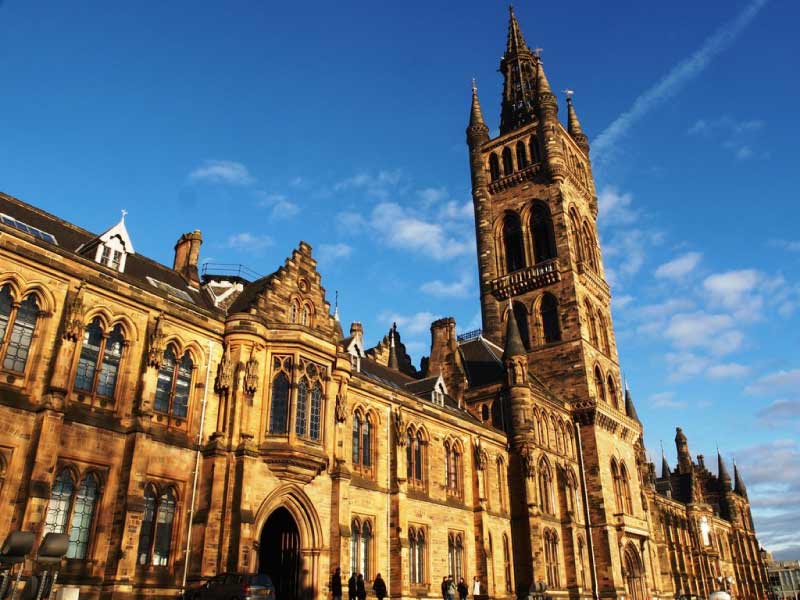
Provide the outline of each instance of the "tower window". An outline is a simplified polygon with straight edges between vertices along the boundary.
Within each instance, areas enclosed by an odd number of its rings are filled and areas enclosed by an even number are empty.
[[[540,313],[542,328],[543,339],[545,343],[549,343],[556,342],[561,340],[561,336],[558,312],[558,303],[555,297],[550,294],[545,294],[542,299],[540,306]]]
[[[516,213],[510,212],[505,215],[503,223],[503,237],[506,257],[506,267],[508,273],[524,268],[525,264],[522,231],[520,219]]]
[[[489,167],[491,180],[492,182],[497,181],[500,177],[500,171],[499,160],[496,153],[491,153],[489,160]]]
[[[521,141],[516,144],[516,153],[517,165],[519,169],[527,168],[528,163],[526,149],[524,142]]]
[[[534,203],[531,218],[531,229],[533,237],[535,262],[537,263],[557,257],[554,230],[550,210],[544,202],[538,201]]]
[[[514,169],[512,154],[510,148],[506,147],[502,152],[503,166],[503,172],[505,176],[511,175],[513,173]]]
[[[519,330],[520,336],[524,346],[528,351],[530,348],[530,341],[527,310],[523,304],[518,302],[514,302],[513,305],[514,316]]]
[[[599,367],[595,367],[594,375],[595,381],[596,393],[598,401],[606,402],[606,396],[604,384],[602,374]]]
[[[541,161],[538,143],[536,136],[531,136],[529,143],[531,160],[536,163]]]

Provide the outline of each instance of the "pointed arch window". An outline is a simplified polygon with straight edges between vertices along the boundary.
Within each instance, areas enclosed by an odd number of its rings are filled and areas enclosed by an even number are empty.
[[[622,482],[619,468],[616,460],[612,459],[611,464],[611,471],[615,500],[615,505],[617,513],[624,513]]]
[[[518,302],[514,302],[512,306],[515,318],[522,343],[526,350],[530,350],[530,332],[528,322],[528,313],[523,303]]]
[[[602,373],[597,365],[594,371],[595,389],[597,401],[602,402],[606,402],[606,394],[603,379]]]
[[[601,343],[600,347],[605,354],[608,355],[610,354],[610,345],[609,332],[608,325],[604,316],[598,311],[597,317],[598,319],[598,333]]]
[[[289,396],[292,366],[292,356],[275,356],[273,360],[273,370],[271,392],[269,423],[269,434],[286,434],[288,429],[289,405]]]
[[[297,398],[295,412],[295,432],[297,436],[316,441],[321,439],[321,428],[322,398],[323,394],[322,381],[326,373],[325,367],[301,358],[300,363],[301,376],[297,388]]]
[[[74,389],[96,396],[106,398],[114,398],[120,363],[125,342],[120,324],[115,325],[110,334],[106,336],[103,331],[101,322],[99,318],[95,318],[85,329],[74,383]]]
[[[69,533],[69,543],[66,557],[74,559],[85,559],[87,555],[94,516],[99,495],[99,483],[95,474],[91,473],[85,475],[76,489],[71,471],[64,469],[57,475],[52,487],[50,499],[45,519],[44,533]]]
[[[503,170],[503,174],[506,176],[513,174],[514,169],[512,153],[510,148],[507,147],[502,150]]]
[[[619,395],[613,378],[610,373],[607,378],[607,390],[609,402],[615,407],[621,410],[623,407],[621,403]]]
[[[546,530],[544,536],[545,563],[547,582],[548,587],[552,589],[558,589],[560,585],[558,542],[558,535],[552,530]]]
[[[586,257],[580,222],[579,218],[575,209],[571,209],[569,213],[570,227],[575,245],[575,250],[577,261],[582,262],[586,260]]]
[[[541,162],[541,160],[538,142],[536,136],[531,136],[529,143],[530,152],[531,160],[535,163]]]
[[[561,335],[558,311],[558,302],[553,294],[545,293],[542,298],[540,305],[540,315],[542,327],[542,336],[545,343],[553,343],[561,340]]]
[[[524,141],[519,141],[516,145],[516,150],[517,168],[521,170],[528,166],[528,162],[526,148]]]
[[[424,488],[424,472],[425,474],[424,462],[426,455],[426,449],[423,435],[421,431],[414,432],[410,430],[407,432],[406,447],[407,479],[409,484],[413,487],[420,488]]]
[[[578,536],[578,541],[577,545],[578,549],[578,584],[583,588],[587,588],[588,585],[586,577],[585,556],[585,544],[582,536]]]
[[[504,570],[505,588],[506,592],[512,592],[512,580],[511,557],[510,553],[509,540],[508,536],[504,533],[502,537],[503,551]]]
[[[3,369],[18,373],[24,373],[35,330],[40,311],[35,294],[29,294],[21,303],[17,304],[13,301],[10,285],[6,284],[0,288],[0,357]]]
[[[587,316],[587,321],[589,332],[589,337],[590,341],[595,347],[599,347],[598,335],[597,330],[597,323],[594,310],[588,300],[585,303],[585,308]]]
[[[464,552],[462,535],[460,533],[450,532],[448,535],[448,569],[456,581],[463,576],[463,552]]]
[[[530,228],[533,236],[534,254],[534,260],[537,263],[555,258],[557,255],[553,222],[549,207],[544,202],[536,201],[533,206],[531,214],[531,223]]]
[[[539,492],[540,508],[545,514],[554,515],[554,508],[552,482],[552,478],[550,469],[546,462],[541,462],[539,468]]]
[[[596,272],[598,271],[595,239],[590,227],[585,221],[582,230],[583,244],[585,252],[585,257],[588,262],[591,269]]]
[[[162,360],[162,364],[159,370],[154,405],[154,411],[166,414],[178,419],[186,419],[188,412],[188,406],[192,375],[194,366],[191,356],[187,350],[178,361],[174,347],[170,344],[165,351]]]
[[[454,441],[446,441],[444,446],[445,454],[445,476],[447,493],[452,496],[461,496],[462,492],[462,478],[463,480],[462,470],[463,466],[462,461],[462,453],[459,444]]]
[[[160,495],[152,484],[147,486],[145,493],[145,509],[140,531],[138,547],[138,564],[142,566],[148,565],[159,566],[168,566],[172,543],[173,527],[177,503],[174,491],[170,486]]]
[[[499,497],[500,511],[504,513],[508,510],[508,497],[506,465],[502,457],[498,457],[496,462],[498,495]]]
[[[358,410],[353,416],[352,445],[352,462],[355,469],[363,474],[368,476],[373,474],[373,430],[372,419],[370,415],[364,415]]]
[[[373,534],[372,523],[368,520],[362,521],[356,518],[351,523],[351,573],[362,573],[366,582],[371,580],[371,562],[372,554]]]
[[[489,161],[489,168],[491,180],[492,182],[497,181],[500,177],[500,169],[499,160],[497,154],[493,152],[490,154]]]
[[[630,488],[630,481],[627,469],[624,463],[620,463],[620,471],[619,475],[622,498],[622,504],[625,514],[633,514],[632,499]]]
[[[420,585],[426,582],[425,550],[426,546],[426,538],[425,529],[421,527],[410,527],[409,530],[409,580],[411,584]]]
[[[506,269],[508,273],[516,271],[525,267],[523,240],[521,223],[518,214],[511,212],[507,212],[503,221],[503,236],[506,264]]]

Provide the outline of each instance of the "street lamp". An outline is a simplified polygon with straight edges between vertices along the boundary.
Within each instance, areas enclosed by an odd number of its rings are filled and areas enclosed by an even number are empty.
[[[2,581],[0,581],[0,598],[5,598],[12,578],[12,573],[15,566],[23,564],[27,556],[31,553],[35,540],[35,534],[31,532],[14,531],[9,534],[0,549],[0,562],[3,566],[2,577]],[[15,592],[17,588],[23,569],[21,565],[14,578],[13,586],[11,587],[10,600],[13,600]]]
[[[35,585],[36,593],[36,600],[49,600],[53,588],[57,580],[59,570],[60,562],[67,552],[69,545],[69,535],[64,533],[55,533],[51,532],[46,534],[39,547],[37,559],[45,568],[42,573],[41,580],[37,583],[31,576],[31,584]],[[48,581],[51,571],[46,568],[48,565],[52,566],[52,579]]]

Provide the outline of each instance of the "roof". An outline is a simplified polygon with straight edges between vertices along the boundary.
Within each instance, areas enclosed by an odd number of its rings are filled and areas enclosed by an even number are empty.
[[[505,370],[501,359],[502,351],[488,342],[482,336],[460,344],[459,348],[468,377],[470,387],[477,387],[501,381],[504,376]]]
[[[190,288],[182,276],[172,269],[140,254],[131,253],[127,257],[124,273],[98,263],[93,263],[98,271],[162,297],[212,311],[216,311],[209,297],[202,291]],[[46,249],[67,253],[81,260],[88,260],[77,250],[96,240],[99,236],[11,196],[0,192],[0,212],[28,225],[50,234],[56,239],[54,244],[38,236],[24,233],[18,228],[6,225],[15,235],[30,240]]]

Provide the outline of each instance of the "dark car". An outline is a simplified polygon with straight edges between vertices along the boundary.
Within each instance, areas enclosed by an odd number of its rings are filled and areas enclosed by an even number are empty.
[[[186,591],[182,597],[186,600],[275,600],[275,589],[270,577],[264,574],[223,573],[213,577],[202,584]]]

